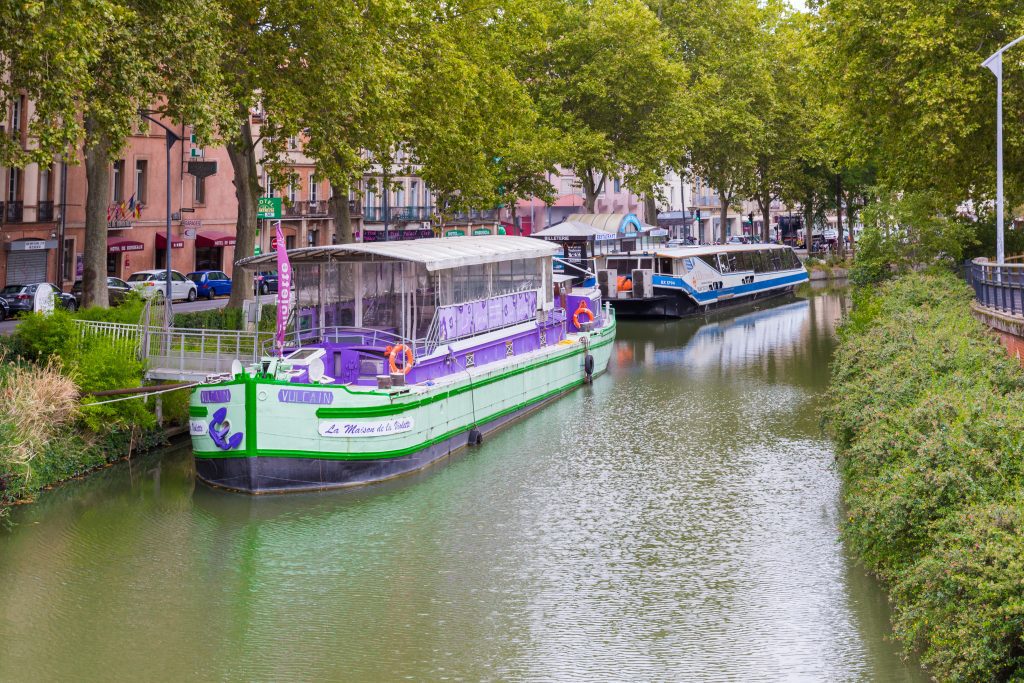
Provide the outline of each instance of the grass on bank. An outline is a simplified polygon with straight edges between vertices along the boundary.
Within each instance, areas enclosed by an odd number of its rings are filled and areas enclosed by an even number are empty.
[[[97,406],[91,392],[142,386],[145,367],[128,344],[102,337],[82,337],[74,318],[137,324],[142,314],[142,301],[133,301],[119,307],[107,309],[87,309],[73,314],[60,309],[47,316],[36,314],[25,316],[12,336],[0,341],[0,515],[4,514],[4,505],[32,498],[39,490],[137,452],[148,450],[165,442],[164,431],[156,424],[155,401],[140,398]],[[169,423],[183,423],[187,416],[188,390],[163,395],[163,414]]]
[[[953,274],[910,274],[890,282],[858,290],[852,315],[842,326],[824,418],[837,443],[846,515],[843,534],[850,548],[891,587],[897,637],[908,650],[919,650],[923,663],[942,681],[1024,681],[1024,428],[1024,371],[970,313],[971,290]]]

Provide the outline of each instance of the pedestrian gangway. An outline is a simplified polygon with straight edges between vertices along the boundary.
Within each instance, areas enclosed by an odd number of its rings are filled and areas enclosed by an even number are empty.
[[[113,342],[115,348],[127,358],[136,358],[146,363],[146,379],[166,381],[200,381],[210,375],[229,372],[233,361],[237,359],[244,365],[259,360],[263,343],[272,338],[272,333],[201,329],[167,328],[148,325],[76,320],[82,341],[93,336],[105,337]]]

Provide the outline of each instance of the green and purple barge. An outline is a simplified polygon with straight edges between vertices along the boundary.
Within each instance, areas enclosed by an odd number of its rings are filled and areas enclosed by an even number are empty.
[[[602,302],[599,290],[555,283],[551,261],[561,250],[541,240],[503,235],[314,247],[287,252],[295,291],[282,294],[289,311],[287,326],[268,346],[261,361],[195,387],[190,404],[190,423],[197,475],[211,485],[256,494],[361,486],[413,473],[439,462],[464,447],[479,444],[487,434],[588,382],[607,368],[616,331],[614,312]],[[243,268],[267,270],[275,254],[240,260]]]

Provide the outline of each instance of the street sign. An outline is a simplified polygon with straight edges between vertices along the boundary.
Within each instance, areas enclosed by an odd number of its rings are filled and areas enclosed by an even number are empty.
[[[254,248],[254,255],[257,256],[261,254],[261,250],[259,246],[257,244]]]
[[[278,248],[278,240],[276,236],[276,235],[271,237],[271,239],[270,246],[271,250],[276,252]]]
[[[282,210],[282,198],[278,197],[260,197],[258,200],[258,206],[257,217],[261,219],[280,219]]]
[[[217,161],[189,161],[187,164],[187,172],[197,178],[205,178],[217,173]]]

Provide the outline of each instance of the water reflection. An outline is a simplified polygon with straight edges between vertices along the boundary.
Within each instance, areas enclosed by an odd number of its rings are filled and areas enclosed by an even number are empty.
[[[843,553],[837,541],[838,497],[830,447],[819,432],[814,408],[824,386],[834,324],[845,306],[841,296],[826,294],[708,321],[623,324],[610,374],[490,439],[483,447],[417,479],[356,492],[251,498],[195,486],[187,449],[117,467],[43,496],[38,504],[18,511],[14,530],[0,534],[0,678],[130,680],[142,672],[166,679],[521,680],[916,680],[920,673],[902,663],[885,637],[889,628],[884,596]]]

